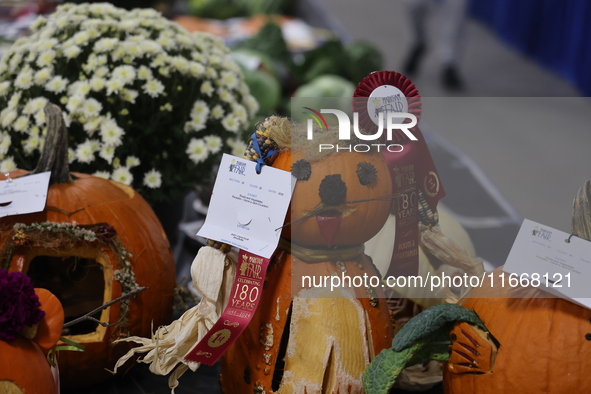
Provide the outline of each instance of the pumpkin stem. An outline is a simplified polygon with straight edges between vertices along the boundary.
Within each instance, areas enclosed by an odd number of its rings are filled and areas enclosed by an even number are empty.
[[[46,117],[47,128],[47,132],[43,149],[36,168],[31,172],[34,174],[51,171],[50,185],[58,183],[74,183],[69,171],[68,150],[68,134],[63,119],[61,110],[56,104],[48,103],[44,109]]]
[[[585,239],[591,241],[591,183],[588,179],[585,184],[580,188],[574,200],[573,205],[572,224],[571,228],[572,234]]]

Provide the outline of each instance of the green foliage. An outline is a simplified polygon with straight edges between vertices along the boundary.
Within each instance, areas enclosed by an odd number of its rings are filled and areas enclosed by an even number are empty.
[[[248,49],[260,52],[268,56],[275,61],[282,63],[285,67],[290,68],[292,67],[292,61],[291,54],[285,41],[282,34],[281,28],[277,25],[273,23],[268,23],[260,30],[258,34],[243,42],[237,47],[241,49]]]
[[[382,70],[384,66],[383,57],[381,53],[376,47],[369,43],[360,41],[357,41],[345,46],[344,50],[348,60],[346,64],[348,76],[353,83],[358,84],[361,80],[372,72]]]

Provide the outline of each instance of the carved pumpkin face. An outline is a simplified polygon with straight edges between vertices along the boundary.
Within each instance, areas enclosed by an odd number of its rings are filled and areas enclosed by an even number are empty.
[[[507,276],[503,288],[500,277],[503,266],[493,271],[494,286],[485,280],[483,286],[472,289],[467,298],[462,301],[462,306],[474,310],[501,344],[491,373],[479,374],[468,372],[460,373],[462,368],[452,368],[446,363],[443,368],[445,394],[473,393],[485,394],[502,393],[536,394],[541,392],[552,393],[591,393],[591,376],[587,371],[591,370],[591,311],[561,298],[544,298],[543,290],[507,286]]]
[[[63,331],[64,336],[87,347],[84,352],[61,352],[59,359],[59,370],[64,387],[79,387],[96,383],[112,376],[105,368],[111,369],[120,356],[128,350],[126,346],[113,346],[111,342],[128,331],[131,335],[150,336],[152,320],[155,328],[171,320],[173,289],[175,285],[175,268],[172,253],[159,221],[146,201],[130,187],[85,174],[73,173],[76,179],[72,184],[55,184],[50,186],[45,210],[40,213],[2,218],[2,224],[10,227],[15,223],[41,223],[47,221],[55,223],[75,223],[80,226],[95,226],[103,222],[115,229],[121,244],[132,256],[128,257],[135,280],[139,286],[147,286],[151,289],[143,292],[130,302],[129,310],[124,320],[126,326],[103,327],[90,321],[72,326],[70,331]],[[0,242],[0,250],[10,241],[16,246],[8,261],[0,262],[10,271],[21,271],[30,277],[34,286],[48,289],[58,297],[64,308],[66,322],[85,314],[109,301],[122,296],[122,287],[114,274],[121,268],[121,258],[108,243],[82,241],[74,243],[61,243],[50,234],[48,241],[18,247],[5,231]],[[103,322],[110,324],[118,322],[121,317],[121,303],[116,303],[95,316]],[[27,173],[21,170],[10,172],[10,177],[14,179]]]
[[[290,214],[286,221],[291,221],[291,239],[294,243],[307,246],[335,246],[356,245],[364,243],[376,234],[387,220],[391,205],[391,199],[379,199],[392,194],[392,187],[388,169],[382,154],[377,152],[369,153],[346,152],[327,156],[318,161],[311,163],[304,159],[302,153],[294,152],[291,158],[291,173],[298,179],[292,199]]]

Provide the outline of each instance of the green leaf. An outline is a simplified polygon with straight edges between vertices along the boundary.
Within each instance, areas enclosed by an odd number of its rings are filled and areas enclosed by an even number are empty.
[[[409,347],[415,342],[420,339],[428,337],[435,333],[442,328],[451,329],[450,325],[457,321],[465,321],[476,325],[482,329],[488,331],[483,323],[475,312],[457,304],[444,304],[430,307],[418,315],[412,318],[400,331],[396,336],[393,341],[392,349],[397,352]]]
[[[407,363],[411,360],[414,354],[423,344],[418,343],[400,352],[395,352],[390,349],[383,349],[378,356],[373,360],[365,371],[362,378],[364,389],[367,394],[388,394],[396,379],[402,370],[406,367]]]

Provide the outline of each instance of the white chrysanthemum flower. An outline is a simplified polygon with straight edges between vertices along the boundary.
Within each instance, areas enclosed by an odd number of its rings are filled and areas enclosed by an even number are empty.
[[[55,38],[49,38],[51,39],[40,40],[38,43],[37,50],[41,52],[54,49],[58,44],[60,42]]]
[[[222,71],[221,74],[221,80],[224,85],[230,89],[235,89],[238,85],[239,80],[237,75],[232,72],[226,71]]]
[[[248,116],[246,108],[243,105],[236,103],[232,105],[233,109],[233,115],[237,117],[244,125],[248,122]]]
[[[52,69],[49,67],[44,67],[36,72],[34,76],[34,80],[37,85],[44,85],[49,79],[52,75]]]
[[[36,64],[41,68],[48,66],[52,64],[56,56],[56,52],[55,51],[50,49],[45,51],[41,53],[37,59]]]
[[[112,77],[116,79],[120,79],[125,84],[129,84],[133,82],[136,76],[136,72],[133,66],[126,65],[122,65],[115,68],[112,73]]]
[[[128,168],[132,168],[140,165],[141,164],[140,159],[135,156],[128,156],[126,160],[126,165]]]
[[[76,160],[76,156],[75,151],[71,148],[69,148],[68,151],[68,161],[70,164],[74,162]]]
[[[144,92],[146,93],[153,98],[155,98],[159,96],[164,90],[164,86],[159,80],[155,79],[152,79],[146,82],[146,83],[143,87]]]
[[[116,122],[112,119],[107,119],[102,122],[100,130],[101,137],[103,142],[108,145],[117,146],[121,145],[122,141],[121,138],[125,133],[123,129],[118,126]]]
[[[11,136],[8,134],[0,134],[1,137],[2,135],[2,139],[0,143],[0,156],[7,154],[9,148],[10,148],[12,140],[11,141]]]
[[[170,57],[169,56],[165,54],[160,54],[162,55],[158,55],[150,64],[151,67],[154,68],[158,68],[163,66],[170,61]]]
[[[124,58],[126,54],[125,48],[119,45],[119,46],[112,51],[110,55],[112,60],[116,62]]]
[[[130,89],[123,89],[121,92],[121,96],[125,102],[126,101],[135,104],[135,101],[139,94],[138,91]]]
[[[239,131],[240,125],[239,119],[232,114],[229,114],[225,117],[224,117],[221,123],[226,130],[236,133]]]
[[[91,88],[89,82],[85,81],[77,81],[69,85],[68,90],[68,94],[73,95],[78,94],[84,96],[88,95],[88,93],[90,93]]]
[[[125,55],[131,56],[133,58],[141,57],[144,53],[141,47],[137,42],[130,41],[126,41],[121,44],[121,48],[125,51]]]
[[[0,162],[0,172],[6,173],[15,170],[17,167],[15,162],[12,156],[11,156]]]
[[[139,26],[139,24],[136,20],[132,19],[126,19],[121,21],[118,25],[119,28],[124,31],[131,31],[135,29],[135,28]]]
[[[192,52],[191,55],[192,59],[197,62],[200,63],[205,63],[206,60],[204,56],[199,52]]]
[[[10,81],[5,81],[0,83],[0,97],[5,97],[8,92],[11,85]]]
[[[111,95],[113,93],[117,93],[124,87],[124,83],[121,79],[113,78],[106,82],[107,94],[107,95]]]
[[[87,44],[90,38],[88,31],[86,31],[82,30],[82,31],[77,32],[72,38],[74,42],[77,46],[82,46]]]
[[[115,151],[115,147],[110,145],[104,145],[99,153],[99,156],[105,160],[110,164],[112,163],[114,156]]]
[[[86,163],[90,163],[95,160],[94,150],[92,149],[91,142],[88,140],[83,143],[78,145],[78,146],[75,151],[76,158],[79,162]]]
[[[242,157],[247,148],[247,144],[240,140],[234,140],[232,146],[231,154],[235,156],[237,156]]]
[[[24,115],[19,117],[18,117],[12,126],[15,131],[19,132],[23,132],[28,130],[29,124],[29,117]]]
[[[12,57],[9,62],[9,67],[10,71],[14,73],[15,72],[19,69],[20,64],[22,60],[22,55],[18,53],[15,53]]]
[[[139,67],[137,74],[137,78],[141,80],[149,80],[153,78],[153,75],[151,69],[143,65]]]
[[[204,139],[205,143],[209,151],[213,154],[215,154],[219,152],[222,148],[222,140],[219,136],[211,135],[204,137]]]
[[[186,152],[191,160],[196,164],[197,164],[206,160],[208,156],[208,152],[207,147],[203,139],[192,138],[186,150]]]
[[[191,61],[193,62],[189,62],[189,70],[190,74],[194,77],[199,77],[204,75],[205,73],[205,67],[201,64],[197,62]]]
[[[49,100],[44,97],[36,97],[36,98],[29,100],[25,106],[23,110],[24,115],[25,114],[30,114],[28,115],[34,114],[44,109],[48,102],[48,101]]]
[[[106,83],[106,81],[103,77],[94,76],[90,81],[90,87],[93,91],[97,92],[101,90],[105,87]]]
[[[178,71],[183,74],[187,72],[189,68],[189,61],[183,57],[181,56],[175,56],[170,59],[170,64]]]
[[[101,66],[103,67],[99,67],[95,72],[94,76],[100,77],[104,77],[103,78],[109,74],[109,68],[105,66]]]
[[[27,89],[33,85],[33,72],[31,69],[27,69],[20,72],[17,76],[14,83],[16,87],[20,88],[24,90]]]
[[[199,116],[204,119],[206,119],[209,114],[210,110],[205,101],[201,100],[197,100],[193,105],[191,113],[191,117],[193,118]]]
[[[35,150],[39,148],[40,142],[40,140],[38,136],[30,136],[25,142],[23,149],[26,155],[31,155]]]
[[[207,81],[204,81],[201,86],[200,91],[202,93],[210,97],[211,97],[212,93],[213,95],[214,89],[212,85],[211,82]]]
[[[93,118],[87,118],[86,121],[83,126],[84,130],[86,131],[89,136],[92,136],[97,129],[101,126],[103,119],[102,117],[97,117]]]
[[[130,185],[131,184],[133,180],[133,176],[127,167],[120,167],[116,169],[115,169],[112,174],[112,180],[122,183],[126,185]]]
[[[220,100],[230,103],[233,103],[235,100],[233,95],[228,90],[223,88],[219,88],[218,91],[218,95],[219,93]]]
[[[22,92],[18,91],[14,93],[13,94],[8,103],[8,108],[16,108],[18,105],[20,101],[22,94]]]
[[[1,115],[2,120],[1,125],[2,123],[2,127],[6,128],[12,125],[12,124],[15,120],[16,119],[18,114],[15,110],[10,108],[6,108],[3,112],[2,110],[2,117]]]
[[[39,110],[34,116],[36,125],[38,126],[42,126],[46,121],[46,116],[44,110]]]
[[[105,179],[107,180],[110,179],[111,174],[107,171],[97,171],[91,175],[93,175],[93,176]]]
[[[54,77],[45,85],[45,89],[50,92],[55,93],[59,93],[63,92],[66,88],[67,86],[68,80],[58,75]]]
[[[162,184],[162,176],[160,172],[155,170],[156,169],[152,169],[152,170],[144,174],[143,184],[148,187],[154,189],[159,188]]]
[[[117,38],[101,38],[95,43],[93,48],[94,52],[100,53],[113,51],[116,47],[119,41]]]
[[[147,39],[141,42],[140,41],[139,47],[141,48],[142,52],[153,55],[159,53],[163,52],[163,49],[161,45],[156,42],[152,40]]]
[[[245,103],[251,117],[256,115],[259,109],[259,105],[257,100],[251,95],[248,95],[245,100]]]
[[[90,139],[92,140],[88,140],[90,144],[92,150],[95,152],[99,151],[101,147],[100,141],[99,141],[95,139]]]
[[[166,35],[161,34],[159,38],[156,41],[159,45],[168,50],[174,49],[176,47],[176,43],[171,38],[164,36]]]
[[[101,110],[102,110],[102,104],[94,98],[90,98],[85,100],[82,106],[82,112],[85,118],[89,119],[95,117],[99,115]]]
[[[212,67],[207,67],[206,70],[206,76],[211,79],[215,80],[218,78],[218,74],[216,70]]]
[[[39,16],[29,27],[31,31],[35,32],[47,24],[47,18],[43,17],[44,16]]]
[[[71,113],[77,113],[82,104],[85,100],[84,96],[79,94],[75,94],[68,99],[68,104],[67,102],[66,109]]]
[[[224,115],[225,112],[224,111],[223,107],[219,104],[212,109],[211,114],[212,118],[217,119],[221,119]]]
[[[64,54],[68,59],[72,59],[77,57],[80,53],[81,52],[81,48],[79,46],[75,45],[73,45],[64,50]]]

